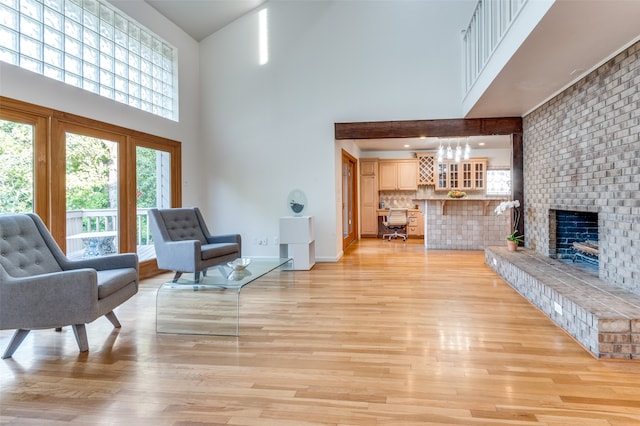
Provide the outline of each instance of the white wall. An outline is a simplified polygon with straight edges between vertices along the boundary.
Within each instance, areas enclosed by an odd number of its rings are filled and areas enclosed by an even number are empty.
[[[200,170],[205,188],[202,202],[214,229],[241,231],[244,239],[243,255],[274,256],[279,252],[273,240],[278,235],[278,217],[291,214],[287,206],[287,195],[294,188],[302,189],[309,199],[306,213],[316,217],[316,253],[318,260],[333,260],[341,255],[341,213],[340,149],[346,145],[334,141],[334,122],[462,118],[460,33],[470,18],[475,1],[299,1],[268,1],[270,62],[264,66],[258,65],[257,11],[240,19],[201,42],[203,151],[201,155],[207,165]],[[262,237],[268,237],[269,245],[259,246],[254,243]]]
[[[155,116],[85,91],[2,62],[0,62],[0,95],[27,102],[44,106],[182,142],[183,160],[183,180],[188,182],[183,191],[183,198],[185,205],[194,205],[201,199],[200,186],[195,184],[199,181],[200,158],[198,146],[200,142],[199,131],[199,68],[198,43],[141,0],[111,1],[111,3],[179,49],[179,61],[180,121],[176,122]]]

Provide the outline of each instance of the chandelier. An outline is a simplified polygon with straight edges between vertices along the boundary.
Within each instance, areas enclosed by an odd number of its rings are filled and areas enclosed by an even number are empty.
[[[446,147],[441,138],[439,146],[437,153],[437,161],[442,163],[445,159],[449,160],[453,160],[456,162],[460,162],[463,158],[467,161],[470,157],[470,146],[468,142],[468,138],[465,139],[464,152],[460,144],[460,138],[451,138],[446,140]],[[453,143],[454,147],[452,147],[452,139],[456,143]]]

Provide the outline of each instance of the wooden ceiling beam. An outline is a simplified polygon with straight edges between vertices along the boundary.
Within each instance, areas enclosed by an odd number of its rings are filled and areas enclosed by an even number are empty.
[[[353,139],[413,138],[420,137],[461,137],[470,136],[503,135],[522,133],[522,117],[503,117],[501,118],[455,119],[394,121],[335,123],[335,140]]]

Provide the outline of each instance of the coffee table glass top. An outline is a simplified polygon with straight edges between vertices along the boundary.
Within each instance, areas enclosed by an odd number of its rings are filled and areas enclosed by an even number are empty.
[[[161,285],[157,292],[156,307],[156,332],[161,333],[188,334],[239,335],[240,293],[245,286],[274,271],[292,269],[292,260],[285,258],[275,259],[252,259],[249,265],[244,269],[238,271],[233,269],[226,264],[216,266],[208,269],[206,275],[200,274],[200,281],[195,283],[193,274],[185,274],[176,282],[168,282]],[[293,272],[287,272],[287,281],[292,280]]]
[[[252,282],[275,269],[285,266],[290,260],[286,258],[270,259],[257,259],[245,258],[250,260],[250,264],[244,269],[238,271],[234,270],[225,263],[208,269],[205,276],[201,273],[199,283],[194,283],[194,274],[183,274],[177,282],[169,282],[169,284],[197,286],[203,289],[208,286],[231,288],[241,289],[246,285]]]

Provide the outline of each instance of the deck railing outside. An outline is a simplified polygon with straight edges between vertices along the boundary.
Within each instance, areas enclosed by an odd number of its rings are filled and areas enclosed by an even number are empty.
[[[469,91],[478,78],[497,47],[516,17],[528,0],[479,0],[470,22],[463,36],[463,53],[465,94]]]
[[[67,211],[66,227],[68,237],[97,232],[118,231],[118,218],[116,209],[98,209],[96,210],[77,210]],[[148,209],[137,209],[136,220],[136,226],[137,230],[136,235],[137,251],[141,261],[155,258],[155,254],[148,216]],[[83,253],[83,242],[81,238],[67,238],[67,252],[70,258],[75,258],[82,257]]]

